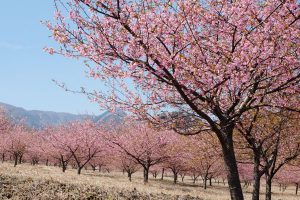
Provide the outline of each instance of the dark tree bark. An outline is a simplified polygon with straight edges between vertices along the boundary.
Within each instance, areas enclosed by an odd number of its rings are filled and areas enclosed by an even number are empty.
[[[14,167],[16,167],[18,163],[18,154],[14,154],[13,158],[14,156]]]
[[[162,171],[161,180],[165,179],[164,178],[164,170],[166,169],[162,168]]]
[[[193,184],[195,184],[199,176],[199,173],[198,175],[195,171],[192,175]]]
[[[173,179],[174,184],[176,184],[178,179],[178,173],[176,171],[174,174],[174,181]]]
[[[260,161],[260,149],[257,149],[257,151],[254,150],[253,152],[254,154],[254,159],[253,157],[254,162],[254,166],[253,170],[254,176],[253,174],[254,181],[252,195],[252,200],[259,200],[260,188],[260,181],[265,169],[261,170],[259,169]]]
[[[149,179],[149,167],[148,166],[144,166],[144,183],[147,184]]]
[[[132,173],[128,171],[127,174],[128,172],[128,176],[130,183],[132,180]]]
[[[65,172],[67,168],[67,166],[66,165],[62,165],[62,172]]]
[[[205,191],[207,188],[207,176],[204,176],[203,180],[204,186]]]
[[[173,173],[173,183],[176,184],[177,184],[178,176],[178,174],[180,170],[177,170],[179,169],[175,167],[171,168],[173,167],[170,168]]]
[[[219,138],[221,145],[222,145],[223,157],[227,171],[227,178],[230,192],[231,200],[244,200],[243,194],[237,166],[237,163],[234,150],[232,134],[233,134],[233,130],[229,130],[229,131],[225,131],[225,133],[227,132],[227,134],[220,137]]]
[[[266,193],[265,200],[271,200],[272,194],[272,177],[270,176],[266,176]]]
[[[66,171],[69,159],[70,158],[65,159],[63,155],[61,155],[60,160],[60,164],[62,168],[62,172],[65,172]]]
[[[77,170],[77,174],[80,175],[83,168],[84,167],[78,167]]]
[[[22,163],[23,154],[20,154],[19,157],[19,161],[18,159],[19,164],[23,164]]]

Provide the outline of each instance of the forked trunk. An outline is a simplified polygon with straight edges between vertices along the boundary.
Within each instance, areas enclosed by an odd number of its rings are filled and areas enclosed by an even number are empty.
[[[181,181],[184,182],[184,179],[185,175],[183,174],[179,175],[181,176]]]

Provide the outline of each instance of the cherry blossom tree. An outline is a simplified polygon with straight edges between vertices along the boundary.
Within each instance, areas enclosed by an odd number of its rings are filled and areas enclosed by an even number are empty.
[[[131,123],[127,122],[120,127],[118,127],[116,131],[108,134],[107,139],[115,150],[125,154],[128,156],[142,167],[144,172],[144,183],[147,183],[149,178],[149,173],[150,167],[164,162],[167,158],[166,152],[166,148],[169,143],[168,136],[170,133],[165,131],[163,132],[159,132],[153,129],[146,124],[142,122],[135,122]]]
[[[189,157],[187,149],[188,141],[187,143],[188,138],[184,137],[185,136],[175,135],[175,133],[169,136],[169,138],[170,142],[166,148],[166,153],[168,157],[168,158],[163,164],[164,168],[170,169],[172,171],[174,179],[174,184],[176,184],[178,179],[178,175],[184,173],[182,172],[187,171],[188,167],[186,163]]]
[[[56,23],[45,22],[51,31],[53,36],[63,47],[57,50],[47,48],[51,54],[58,53],[71,57],[82,57],[93,62],[94,66],[89,64],[89,75],[96,79],[102,79],[111,85],[112,90],[94,92],[82,91],[99,104],[110,109],[117,107],[128,110],[142,118],[157,123],[161,122],[161,114],[174,110],[185,115],[174,117],[170,115],[168,119],[176,122],[187,116],[202,122],[203,126],[190,126],[184,133],[194,134],[210,128],[219,139],[228,173],[228,180],[231,198],[242,200],[243,196],[240,183],[233,144],[233,129],[244,114],[258,107],[284,108],[294,110],[299,100],[299,40],[299,8],[297,0],[235,1],[223,1],[213,0],[197,1],[175,0],[162,1],[152,0],[138,1],[116,0],[61,0],[56,2]]]
[[[252,152],[247,152],[249,155],[247,159],[253,158],[253,176],[254,181],[252,199],[257,200],[259,199],[260,178],[264,175],[266,176],[266,199],[271,200],[271,186],[273,178],[279,170],[287,164],[294,160],[299,156],[300,152],[299,123],[299,118],[298,114],[283,111],[275,113],[268,111],[260,112],[256,111],[250,118],[246,119],[242,122],[239,122],[238,131],[247,139],[246,146],[250,148]]]
[[[201,135],[193,136],[191,137],[189,142],[188,145],[190,147],[189,154],[188,162],[190,167],[190,171],[192,172],[194,181],[200,176],[202,177],[204,190],[205,189],[207,189],[207,181],[209,180],[211,184],[211,180],[218,171],[217,169],[221,167],[223,163],[224,162],[220,161],[221,155],[221,150],[217,144],[218,144],[217,138],[212,135],[208,133],[204,134],[206,135],[200,136]]]
[[[246,188],[250,185],[253,180],[253,164],[243,163],[241,164],[238,165],[238,166],[240,177],[242,182],[244,182],[244,187],[246,187]]]
[[[266,168],[265,172],[266,182],[266,200],[271,200],[272,179],[279,171],[283,166],[288,164],[299,156],[300,152],[300,146],[299,125],[299,120],[295,121],[294,120],[290,121],[283,116],[281,116],[280,120],[277,125],[273,126],[271,130],[271,135],[273,134],[275,135],[274,140],[269,143],[267,148],[265,148],[265,154],[263,154],[263,158]]]
[[[65,145],[65,142],[67,138],[65,136],[64,129],[61,127],[49,127],[43,131],[47,132],[44,135],[44,140],[45,142],[43,146],[44,151],[48,153],[52,159],[56,160],[62,168],[62,171],[65,172],[70,161],[72,157],[72,155],[69,150]]]
[[[42,147],[43,143],[43,138],[41,137],[41,133],[38,131],[34,131],[26,138],[28,138],[27,142],[28,146],[26,154],[26,159],[33,165],[39,164],[40,160],[44,158],[45,152],[44,152]]]
[[[90,121],[86,121],[82,122],[73,122],[66,125],[63,125],[62,130],[63,128],[63,138],[64,136],[63,144],[64,148],[69,151],[73,158],[77,167],[77,173],[80,174],[84,166],[93,158],[98,156],[98,154],[102,152],[105,148],[101,141],[100,136],[97,131],[95,125]]]
[[[288,166],[285,166],[283,170],[282,170],[277,174],[275,178],[277,182],[282,183],[280,184],[284,183],[287,184],[291,184],[295,185],[295,193],[297,196],[300,184],[300,166],[286,165]]]
[[[138,163],[132,157],[127,155],[126,153],[122,152],[118,154],[119,156],[119,157],[116,161],[118,162],[117,165],[120,166],[121,169],[127,173],[128,178],[131,183],[132,179],[132,175],[139,170],[140,167]]]
[[[5,135],[7,136],[5,140],[6,146],[5,148],[8,153],[13,157],[14,163],[14,167],[16,167],[18,163],[21,164],[23,159],[24,154],[26,153],[29,145],[28,146],[29,137],[31,136],[32,130],[31,130],[27,127],[21,124],[15,124],[11,129],[9,133]]]
[[[71,162],[77,167],[77,173],[80,174],[82,169],[90,162],[94,162],[98,156],[103,156],[102,154],[105,150],[105,145],[101,139],[101,136],[95,124],[89,120],[86,120],[82,122],[71,122],[67,124],[64,124],[58,127],[54,127],[46,129],[46,133],[44,137],[46,141],[44,149],[49,152],[49,153],[53,158],[57,159],[62,167],[63,173],[66,169],[67,165]]]

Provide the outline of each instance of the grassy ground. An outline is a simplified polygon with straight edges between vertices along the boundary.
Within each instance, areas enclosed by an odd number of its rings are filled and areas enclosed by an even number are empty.
[[[192,184],[191,180],[186,176],[185,182],[174,185],[170,176],[163,181],[159,180],[151,179],[147,185],[143,185],[142,174],[140,173],[133,174],[133,181],[129,182],[126,176],[120,172],[102,173],[83,170],[82,175],[77,175],[76,170],[68,169],[64,174],[58,167],[40,165],[36,166],[32,166],[27,164],[21,164],[14,168],[11,163],[0,163],[0,199],[10,198],[11,199],[120,199],[153,199],[182,199],[225,200],[230,200],[227,187],[222,184],[213,183],[213,186],[204,191],[200,183]],[[300,195],[294,196],[295,188],[290,185],[284,193],[280,192],[276,184],[273,189],[273,200],[300,200]],[[251,200],[251,186],[244,190],[246,200]],[[264,199],[264,193],[261,198]]]

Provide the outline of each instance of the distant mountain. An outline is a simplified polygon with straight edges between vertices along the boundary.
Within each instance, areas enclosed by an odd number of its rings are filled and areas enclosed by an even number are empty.
[[[111,121],[116,123],[120,123],[126,115],[123,111],[118,111],[114,113],[111,113],[107,111],[100,115],[77,115],[68,113],[60,112],[45,111],[33,110],[26,110],[22,108],[3,103],[0,102],[0,107],[3,107],[6,111],[8,115],[13,121],[18,122],[22,121],[29,126],[35,128],[41,128],[50,125],[57,125],[73,121],[80,121],[89,118],[93,120],[94,122],[99,123],[109,122]]]

